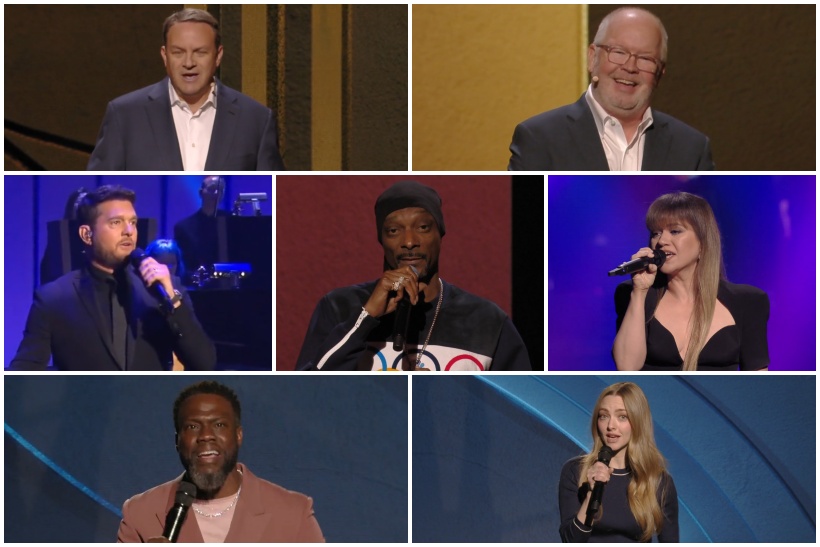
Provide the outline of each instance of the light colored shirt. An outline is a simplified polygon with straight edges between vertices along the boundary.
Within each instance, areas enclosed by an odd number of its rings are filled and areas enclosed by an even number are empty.
[[[193,505],[202,512],[213,515],[218,513],[223,512],[219,517],[206,517],[200,514],[196,510],[191,512],[196,515],[196,520],[205,543],[223,543],[228,534],[234,513],[235,504],[231,507],[232,502],[234,502],[235,494],[228,497],[211,500],[197,500]],[[226,511],[227,506],[232,508]]]
[[[585,95],[593,115],[605,153],[609,167],[611,171],[641,171],[645,144],[645,132],[653,123],[651,108],[647,108],[633,137],[628,143],[623,126],[619,120],[607,113],[604,109],[595,99],[592,93],[592,86],[590,85]]]
[[[203,171],[207,159],[215,118],[217,105],[216,96],[216,85],[212,82],[208,100],[193,114],[188,104],[178,96],[169,80],[169,88],[171,107],[183,165],[183,171]]]

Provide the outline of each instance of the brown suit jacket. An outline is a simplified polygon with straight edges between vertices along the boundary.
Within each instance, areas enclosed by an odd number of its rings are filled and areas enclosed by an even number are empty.
[[[313,511],[311,498],[299,493],[290,491],[255,476],[241,464],[237,464],[243,473],[242,492],[234,509],[235,513],[225,543],[261,542],[325,542]],[[117,542],[146,542],[149,538],[162,536],[166,516],[172,505],[182,475],[174,480],[160,485],[126,500],[123,506],[123,516],[118,533]],[[178,543],[200,543],[204,541],[192,511],[185,519],[178,539]]]

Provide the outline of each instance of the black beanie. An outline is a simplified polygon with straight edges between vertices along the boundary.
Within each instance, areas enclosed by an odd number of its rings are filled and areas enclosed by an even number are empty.
[[[420,207],[432,215],[437,224],[439,232],[442,238],[445,234],[445,227],[441,208],[442,200],[435,190],[418,182],[409,180],[397,182],[387,189],[379,196],[375,204],[377,236],[380,243],[383,224],[388,215],[398,210],[411,207]]]

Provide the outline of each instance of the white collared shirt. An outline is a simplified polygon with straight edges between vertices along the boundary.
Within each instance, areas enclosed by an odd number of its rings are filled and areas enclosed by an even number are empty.
[[[641,171],[645,144],[645,132],[652,125],[653,121],[651,108],[647,108],[631,142],[627,142],[624,129],[620,121],[607,113],[604,109],[595,99],[592,93],[592,85],[590,85],[585,95],[593,115],[606,156],[610,171]]]
[[[174,122],[183,163],[183,171],[203,171],[207,159],[216,113],[216,83],[212,83],[208,99],[194,114],[187,103],[179,97],[169,80],[169,88],[171,107]]]

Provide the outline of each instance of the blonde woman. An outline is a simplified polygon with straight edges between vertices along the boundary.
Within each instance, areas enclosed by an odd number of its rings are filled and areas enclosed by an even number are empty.
[[[649,236],[649,246],[640,249],[632,258],[653,257],[660,252],[666,256],[661,268],[654,265],[634,274],[631,280],[618,286],[615,296],[618,328],[612,351],[618,370],[760,370],[768,368],[767,324],[769,313],[769,301],[766,293],[752,286],[732,284],[726,281],[723,269],[720,233],[711,207],[703,198],[684,192],[661,195],[649,208],[646,219]]]
[[[655,535],[660,542],[679,542],[677,494],[673,480],[666,470],[665,460],[655,445],[651,414],[647,400],[641,389],[634,383],[624,382],[609,386],[599,395],[592,417],[591,430],[594,441],[591,453],[569,460],[563,467],[559,486],[560,534],[563,542],[650,542]],[[585,525],[587,511],[596,483],[605,483],[600,507],[590,527]],[[598,454],[605,445],[613,454],[608,466],[598,460]]]

